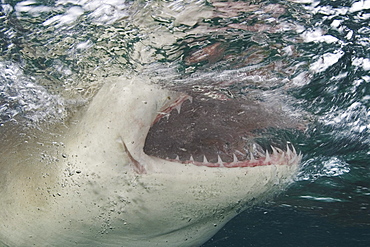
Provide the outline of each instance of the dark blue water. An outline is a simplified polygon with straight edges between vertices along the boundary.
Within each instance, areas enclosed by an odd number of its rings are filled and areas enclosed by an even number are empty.
[[[168,1],[107,1],[103,3],[95,1],[14,1],[2,0],[0,10],[0,122],[21,121],[35,125],[43,121],[61,121],[71,108],[84,103],[99,87],[99,81],[108,76],[135,73],[146,73],[170,87],[182,87],[187,85],[210,86],[216,91],[228,92],[236,96],[245,94],[270,95],[280,101],[283,107],[302,120],[302,130],[283,133],[303,155],[302,167],[296,181],[288,190],[264,205],[242,213],[229,223],[215,236],[202,246],[370,246],[370,178],[369,149],[370,55],[370,1],[312,1]]]
[[[307,32],[324,32],[324,36],[309,38],[313,41],[298,45],[303,55],[302,60],[309,59],[308,67],[315,70],[308,83],[292,93],[306,109],[317,117],[305,135],[296,139],[305,155],[301,176],[298,180],[286,193],[275,200],[271,205],[243,213],[227,225],[223,230],[204,246],[370,246],[370,214],[369,205],[370,201],[369,134],[369,69],[369,2],[339,1],[316,1],[305,5],[311,14],[304,25]],[[330,63],[325,65],[325,60]]]

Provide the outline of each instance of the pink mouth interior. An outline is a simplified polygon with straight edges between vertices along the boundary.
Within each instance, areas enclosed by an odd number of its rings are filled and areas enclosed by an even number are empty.
[[[287,146],[281,149],[273,148],[274,144],[265,148],[255,142],[259,130],[283,126],[285,119],[279,112],[258,102],[245,99],[230,99],[224,100],[214,99],[194,93],[193,97],[182,95],[171,104],[167,106],[159,112],[150,129],[145,142],[144,152],[149,155],[186,164],[190,163],[199,166],[232,168],[237,167],[250,167],[277,164],[284,164],[297,157],[295,150]]]

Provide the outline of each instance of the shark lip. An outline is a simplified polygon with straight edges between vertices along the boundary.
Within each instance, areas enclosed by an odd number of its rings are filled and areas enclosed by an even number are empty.
[[[247,167],[286,164],[295,164],[300,160],[301,156],[291,144],[287,143],[285,147],[270,145],[267,149],[254,142],[255,130],[282,125],[281,118],[277,113],[270,109],[267,110],[262,106],[252,100],[216,99],[197,94],[190,95],[181,94],[161,108],[151,125],[144,144],[144,151],[147,155],[178,163],[209,167],[222,167],[226,168]]]

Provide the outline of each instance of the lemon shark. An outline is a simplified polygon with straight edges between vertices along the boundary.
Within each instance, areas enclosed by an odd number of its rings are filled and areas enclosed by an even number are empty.
[[[280,191],[294,180],[301,158],[290,143],[285,147],[272,146],[263,148],[248,138],[254,129],[268,127],[270,122],[278,121],[265,109],[252,102],[213,99],[162,88],[161,86],[149,83],[150,79],[143,77],[126,78],[118,77],[108,79],[86,107],[82,108],[70,119],[58,127],[49,126],[28,131],[16,126],[3,126],[0,163],[0,245],[7,246],[159,246],[199,246],[210,238],[225,224],[240,212]],[[229,117],[216,116],[212,109],[224,114],[231,112]],[[225,130],[217,130],[214,125],[231,126]],[[188,121],[190,125],[186,127],[179,126]]]

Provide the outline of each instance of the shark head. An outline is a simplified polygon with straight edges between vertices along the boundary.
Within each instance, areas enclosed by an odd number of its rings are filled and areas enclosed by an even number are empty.
[[[0,194],[4,200],[0,203],[2,210],[0,214],[0,242],[12,246],[25,246],[30,243],[43,246],[199,246],[215,234],[223,225],[240,212],[280,191],[294,180],[301,157],[289,143],[285,148],[272,146],[264,148],[253,141],[254,129],[270,127],[270,123],[278,121],[275,115],[252,101],[225,100],[206,98],[200,94],[191,94],[164,89],[157,85],[150,84],[148,78],[138,77],[133,79],[113,78],[105,83],[86,108],[75,116],[60,132],[57,143],[47,156],[57,157],[58,162],[49,161],[40,166],[40,159],[18,160],[16,166],[1,164],[3,182]],[[20,170],[22,175],[13,174]]]

